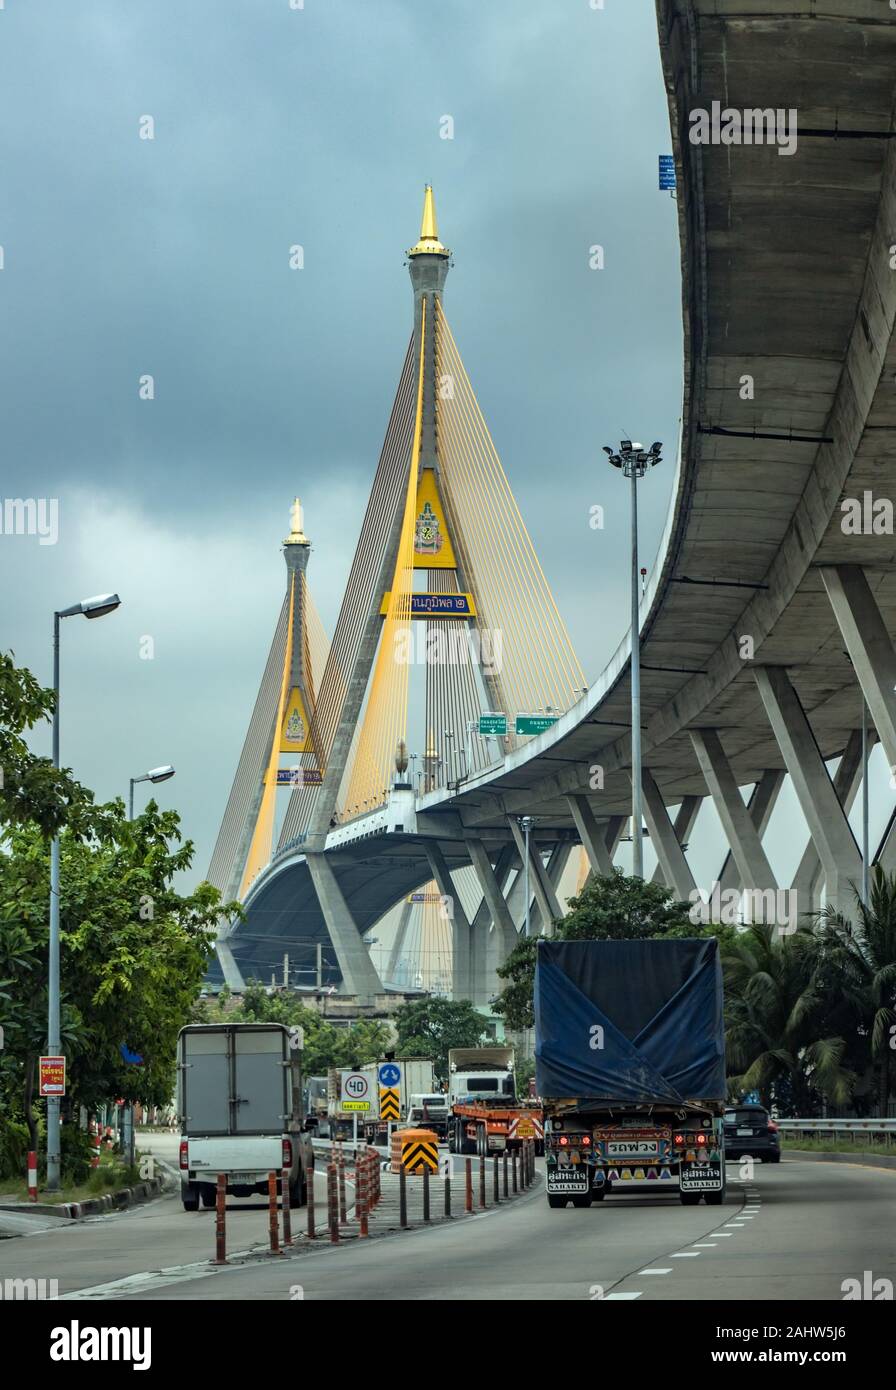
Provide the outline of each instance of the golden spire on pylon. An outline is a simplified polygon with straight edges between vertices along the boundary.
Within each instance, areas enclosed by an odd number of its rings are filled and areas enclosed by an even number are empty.
[[[300,500],[297,496],[293,502],[291,509],[291,528],[289,536],[284,541],[284,545],[309,545],[308,540],[303,531],[303,510]]]
[[[411,257],[423,254],[437,255],[445,257],[450,256],[450,251],[439,240],[433,192],[431,184],[426,184],[419,242],[406,253]]]

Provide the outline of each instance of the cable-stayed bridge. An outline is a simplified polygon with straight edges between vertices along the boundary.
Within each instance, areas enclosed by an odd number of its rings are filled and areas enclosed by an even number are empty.
[[[660,0],[660,47],[669,103],[681,235],[685,374],[682,435],[672,504],[660,556],[640,609],[644,816],[664,880],[684,899],[697,889],[686,851],[702,805],[713,803],[730,846],[717,883],[769,896],[790,887],[804,912],[826,900],[850,910],[863,865],[847,816],[860,783],[863,704],[891,768],[896,766],[896,594],[892,516],[896,372],[896,193],[892,64],[865,61],[875,6],[860,0],[847,17],[770,9],[762,24],[721,14],[715,0]],[[428,191],[420,238],[407,257],[414,291],[414,328],[340,615],[328,651],[296,600],[285,604],[212,866],[213,882],[242,891],[248,918],[219,942],[224,975],[235,980],[277,941],[313,955],[316,941],[332,944],[344,990],[364,996],[382,987],[362,939],[387,910],[419,891],[450,900],[452,991],[484,1001],[494,988],[494,965],[518,939],[526,841],[519,817],[535,816],[527,857],[533,930],[560,912],[558,885],[579,846],[596,872],[608,871],[630,810],[630,636],[588,689],[510,491],[449,330],[441,298],[450,262]],[[795,111],[795,148],[786,157],[774,143],[693,143],[693,115],[716,100],[731,110]],[[798,799],[807,843],[792,884],[778,884],[762,837],[787,776]],[[534,738],[481,738],[466,732],[482,711],[539,713],[555,723]],[[288,718],[302,783],[293,787],[277,844],[269,810]],[[420,622],[433,642],[436,660],[417,662]],[[472,894],[457,889],[461,870],[474,882]],[[889,834],[878,851],[889,862]]]

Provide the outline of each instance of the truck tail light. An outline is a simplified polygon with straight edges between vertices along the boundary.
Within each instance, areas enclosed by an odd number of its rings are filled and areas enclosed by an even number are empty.
[[[180,1168],[185,1170],[188,1169],[188,1140],[181,1140],[179,1148],[179,1164]]]
[[[558,1142],[560,1146],[568,1146],[569,1140],[566,1135],[561,1135]]]
[[[581,1137],[581,1143],[584,1148],[590,1146],[591,1142],[590,1136],[585,1135]]]
[[[698,1145],[705,1145],[707,1142],[707,1136],[703,1133],[699,1133],[696,1137]]]
[[[778,1132],[779,1128],[778,1124],[773,1121],[774,1120],[769,1119],[767,1123],[767,1128],[769,1132]]]
[[[674,1141],[675,1145],[680,1146],[684,1144],[684,1134],[676,1134],[674,1137]]]
[[[292,1145],[291,1140],[284,1138],[282,1142],[282,1159],[281,1166],[285,1169],[291,1169],[292,1165]]]

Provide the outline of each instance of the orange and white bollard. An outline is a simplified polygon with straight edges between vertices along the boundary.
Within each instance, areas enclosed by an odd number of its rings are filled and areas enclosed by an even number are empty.
[[[270,1253],[279,1256],[282,1252],[280,1248],[277,1203],[277,1172],[269,1172],[268,1179],[269,1217]]]
[[[216,1257],[213,1263],[217,1265],[227,1264],[226,1255],[226,1175],[219,1174],[217,1179],[216,1194]]]
[[[339,1243],[340,1236],[339,1229],[339,1216],[337,1178],[337,1171],[335,1162],[330,1162],[327,1166],[327,1188],[328,1222],[330,1238],[331,1243]]]
[[[369,1234],[368,1223],[369,1177],[370,1167],[368,1155],[366,1151],[359,1155],[356,1164],[356,1216],[359,1222],[359,1235],[366,1238]]]
[[[290,1173],[289,1168],[283,1168],[281,1179],[281,1196],[283,1227],[283,1243],[284,1247],[292,1245],[291,1228],[290,1197],[289,1185]]]

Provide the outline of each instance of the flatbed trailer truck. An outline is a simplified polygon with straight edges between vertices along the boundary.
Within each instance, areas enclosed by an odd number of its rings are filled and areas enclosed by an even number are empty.
[[[519,1098],[516,1091],[513,1046],[449,1049],[449,1096],[448,1143],[450,1152],[486,1156],[514,1150],[528,1140],[535,1141],[537,1152],[543,1144],[543,1126],[542,1111],[538,1102]]]
[[[726,1094],[721,969],[716,938],[601,941],[538,941],[535,980],[536,1084],[545,1110],[546,1198],[550,1207],[586,1207],[614,1192],[678,1192],[680,1203],[720,1205],[725,1198],[724,1113]]]

